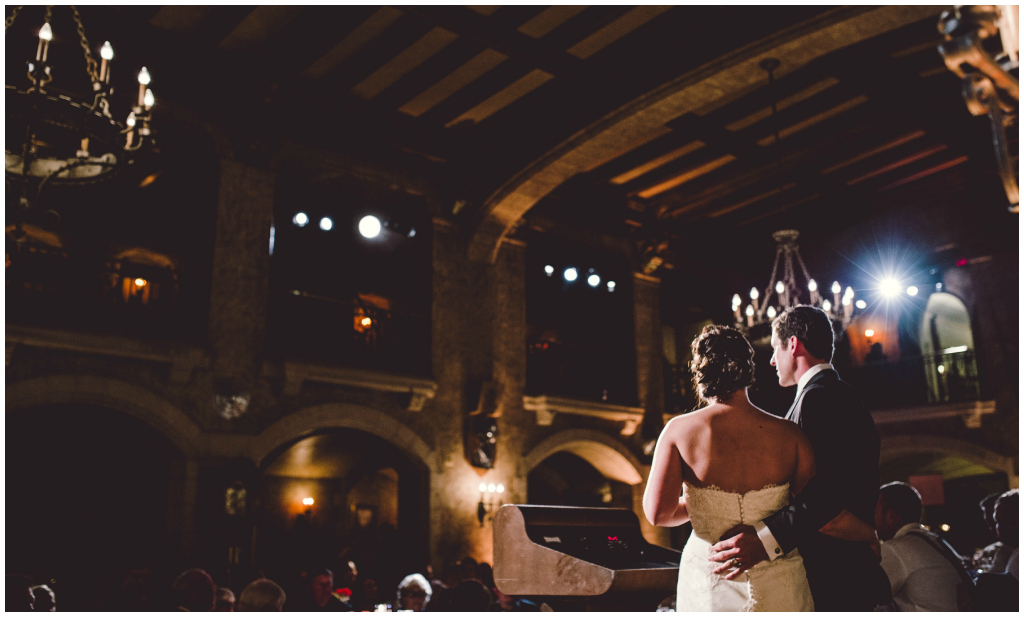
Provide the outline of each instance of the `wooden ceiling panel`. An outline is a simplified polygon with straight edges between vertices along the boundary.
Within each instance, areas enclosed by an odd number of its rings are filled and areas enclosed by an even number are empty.
[[[580,13],[588,7],[585,6],[558,5],[550,7],[520,26],[517,31],[533,38],[541,38]]]
[[[420,116],[499,65],[507,59],[506,55],[492,49],[485,49],[463,65],[404,104],[399,108],[400,112],[416,117]]]
[[[357,84],[351,90],[352,94],[367,100],[371,99],[457,39],[459,35],[436,26],[418,40]]]
[[[736,160],[736,157],[730,154],[726,154],[705,163],[697,166],[671,178],[638,192],[639,196],[646,199],[653,197],[715,170]]]
[[[798,122],[785,127],[779,131],[779,139],[785,139],[797,133],[828,119],[838,116],[854,108],[867,102],[869,98],[865,95],[860,95]],[[766,146],[774,142],[775,138],[774,135],[758,139],[756,143],[761,146]]]
[[[293,5],[263,5],[256,8],[218,44],[219,48],[231,51],[252,51],[265,44],[275,35],[281,31],[302,12],[304,7]]]
[[[302,72],[302,76],[308,79],[319,79],[330,73],[367,44],[384,32],[405,14],[400,10],[390,7],[381,7],[365,21],[348,34],[325,54],[314,62]]]
[[[615,177],[609,181],[613,184],[620,185],[629,182],[662,166],[681,157],[689,154],[707,145],[699,140],[695,140],[683,146],[650,160],[643,164]]]
[[[566,52],[581,59],[588,58],[673,7],[670,6],[639,6],[632,9],[622,16],[588,36],[566,50]]]
[[[548,82],[554,76],[540,69],[536,69],[524,75],[509,85],[472,108],[466,111],[445,125],[448,128],[466,121],[478,123]]]

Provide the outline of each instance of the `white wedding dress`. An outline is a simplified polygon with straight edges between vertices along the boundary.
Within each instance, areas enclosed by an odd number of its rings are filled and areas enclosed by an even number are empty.
[[[802,559],[797,550],[775,560],[760,563],[731,581],[711,572],[722,563],[709,561],[710,547],[718,541],[724,532],[741,523],[751,525],[789,504],[789,485],[771,486],[741,494],[714,488],[699,488],[683,483],[693,530],[684,548],[679,569],[676,604],[678,612],[741,611],[770,611],[774,612],[813,611],[813,603]]]

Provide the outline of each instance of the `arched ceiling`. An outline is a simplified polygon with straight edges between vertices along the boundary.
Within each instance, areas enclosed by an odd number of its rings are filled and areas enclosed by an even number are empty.
[[[964,169],[996,179],[987,122],[966,112],[958,82],[937,53],[939,6],[300,6],[87,6],[80,8],[90,41],[115,44],[114,76],[120,98],[134,95],[133,74],[146,63],[158,98],[155,123],[173,131],[173,116],[198,117],[228,139],[235,155],[257,165],[305,167],[309,181],[329,184],[344,174],[426,196],[435,214],[463,227],[471,257],[490,261],[503,238],[573,228],[617,240],[626,252],[662,242],[666,268],[694,266],[691,255],[723,233],[756,239],[798,222],[805,234],[835,232],[839,212],[844,226],[905,200],[907,191],[923,201],[973,182]],[[8,75],[22,71],[23,56],[32,52],[42,7],[26,7],[6,36]],[[81,54],[67,25],[55,22],[54,63],[59,76],[75,72]],[[768,56],[781,60],[773,88],[757,64]],[[767,110],[777,101],[777,119]]]

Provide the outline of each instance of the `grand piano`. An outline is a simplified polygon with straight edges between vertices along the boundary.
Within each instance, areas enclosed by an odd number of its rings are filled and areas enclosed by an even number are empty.
[[[494,517],[494,574],[496,587],[503,593],[544,602],[557,609],[574,610],[654,611],[661,601],[675,593],[680,555],[678,551],[650,544],[643,538],[636,513],[623,509],[522,505],[504,505]]]

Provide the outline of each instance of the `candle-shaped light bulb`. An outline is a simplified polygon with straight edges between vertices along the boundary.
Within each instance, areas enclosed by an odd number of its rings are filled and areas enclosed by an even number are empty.
[[[739,295],[740,294],[734,294],[734,295],[732,299],[732,306],[735,308],[739,307],[742,303],[742,301]]]
[[[751,299],[755,300],[759,298],[759,293],[757,289],[752,287],[749,294]]]
[[[818,288],[817,283],[812,279],[811,279],[808,284],[808,290],[812,292],[816,292]]]
[[[130,112],[127,118],[126,123],[128,127],[134,127],[136,124],[136,116],[134,112]]]
[[[831,311],[832,305],[830,301],[826,299],[826,300],[823,301],[822,306],[822,310],[823,310],[827,313]]]
[[[754,314],[754,310],[753,306],[748,304],[745,310],[745,313],[748,317],[752,317]]]
[[[100,55],[102,59],[107,61],[112,60],[114,56],[114,52],[112,46],[109,41],[105,41],[100,51]]]
[[[483,482],[481,482],[478,488],[479,488],[479,492],[482,493],[486,492],[487,488],[487,484]]]
[[[854,297],[854,292],[852,288],[852,287],[847,286],[846,290],[844,295],[847,297],[852,298]]]
[[[144,106],[146,110],[151,109],[155,103],[155,97],[150,89],[147,88],[144,97]]]
[[[782,281],[778,281],[775,286],[775,292],[781,295],[785,290],[785,286]]]
[[[842,306],[846,307],[851,305],[853,299],[849,296],[845,296],[842,300]]]
[[[767,310],[767,315],[769,319],[773,319],[776,317],[777,313],[774,307],[770,306],[769,306]]]
[[[151,77],[146,67],[142,67],[138,75],[138,80],[139,84],[144,85],[150,85]]]
[[[46,62],[47,57],[49,43],[52,39],[52,30],[49,23],[44,23],[39,32],[39,42],[37,48],[36,61]]]
[[[831,289],[834,294],[839,294],[842,290],[842,288],[838,281],[835,281],[832,286]]]

